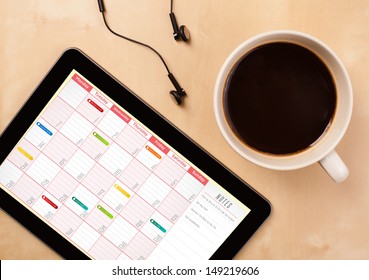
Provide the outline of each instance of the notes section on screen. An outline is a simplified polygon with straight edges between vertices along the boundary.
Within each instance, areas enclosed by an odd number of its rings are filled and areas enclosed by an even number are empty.
[[[237,221],[241,220],[247,215],[250,210],[247,211],[226,192],[219,187],[209,182],[182,215],[178,221],[163,240],[157,247],[155,251],[151,254],[149,259],[178,260],[186,259],[190,256],[192,260],[200,260],[209,258],[230,233],[238,225]]]
[[[68,240],[77,246],[86,254],[92,258],[101,259],[205,259],[209,258],[247,214],[249,209],[240,203],[172,148],[126,111],[114,103],[74,70],[40,116],[35,121],[2,164],[0,168],[0,184],[5,190],[32,210]]]

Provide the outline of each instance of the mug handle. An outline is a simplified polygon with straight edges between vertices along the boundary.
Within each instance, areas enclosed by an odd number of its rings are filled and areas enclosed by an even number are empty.
[[[331,176],[333,180],[337,183],[343,182],[348,176],[349,175],[349,171],[346,165],[345,164],[336,152],[334,149],[333,151],[329,153],[326,157],[319,161],[320,164],[327,173]]]

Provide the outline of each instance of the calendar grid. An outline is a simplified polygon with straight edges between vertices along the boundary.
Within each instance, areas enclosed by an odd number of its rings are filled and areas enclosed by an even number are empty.
[[[70,239],[72,237],[74,233],[78,228],[70,235]],[[66,206],[65,204],[64,206],[68,208],[67,204]],[[159,212],[160,214],[160,210],[156,210]],[[79,183],[82,185],[83,185],[83,183]],[[52,182],[51,180],[50,185]],[[97,161],[96,165],[98,163]],[[100,198],[103,199],[103,198],[104,197]],[[37,183],[36,180],[35,182]],[[176,190],[171,190],[174,191]],[[119,214],[118,212],[117,214]],[[55,163],[55,162],[54,161],[54,163]],[[145,166],[145,168],[146,168],[146,167]],[[184,174],[183,175],[184,177]],[[45,190],[46,190],[46,189],[45,188]],[[137,194],[136,193],[136,195],[137,195]],[[168,195],[169,195],[169,194],[168,193]],[[123,209],[124,209],[124,208],[123,207]],[[56,214],[56,213],[55,212],[55,214]],[[86,221],[86,223],[87,223],[87,222]]]
[[[48,221],[66,238],[74,242],[93,257],[99,258],[146,259],[165,238],[208,182],[205,177],[169,148],[155,136],[121,109],[109,101],[75,72],[30,129],[5,161],[6,174],[2,183],[19,199],[27,204],[41,216]]]

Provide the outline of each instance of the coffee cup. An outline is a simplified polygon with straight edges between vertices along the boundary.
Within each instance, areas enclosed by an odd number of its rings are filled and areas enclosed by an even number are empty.
[[[286,30],[278,30],[260,34],[249,39],[236,48],[228,57],[221,68],[216,81],[214,92],[214,112],[219,129],[230,146],[243,157],[253,163],[266,168],[277,170],[295,170],[318,162],[337,184],[343,181],[349,176],[349,170],[336,152],[335,149],[345,133],[351,118],[353,103],[352,89],[349,76],[342,62],[329,46],[312,36],[301,32]]]

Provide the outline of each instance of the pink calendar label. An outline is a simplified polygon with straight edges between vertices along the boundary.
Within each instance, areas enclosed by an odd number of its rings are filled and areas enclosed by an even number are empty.
[[[68,240],[90,257],[96,259],[208,259],[232,232],[251,210],[242,204],[163,140],[78,73],[74,70],[0,167],[0,186],[21,202]]]

